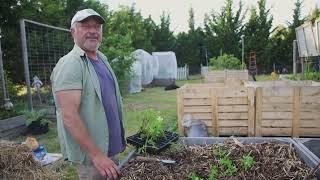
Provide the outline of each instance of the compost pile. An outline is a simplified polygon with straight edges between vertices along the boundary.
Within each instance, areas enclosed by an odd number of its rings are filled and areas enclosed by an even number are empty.
[[[267,142],[259,144],[243,144],[239,142],[231,141],[227,141],[226,143],[220,144],[201,146],[188,146],[180,144],[175,144],[169,149],[156,156],[158,158],[175,160],[177,164],[165,164],[155,161],[150,162],[134,160],[130,161],[129,164],[122,169],[122,179],[172,179],[176,180],[181,179],[211,179],[208,177],[216,177],[212,179],[302,179],[307,176],[310,176],[312,169],[306,166],[298,157],[292,145],[288,144],[273,142]],[[254,159],[246,158],[249,163],[254,161],[254,164],[250,167],[244,168],[243,163],[244,163],[243,158],[249,156]],[[224,162],[229,159],[229,164]],[[224,154],[223,158],[221,158],[221,154]]]
[[[48,168],[42,166],[34,160],[33,156],[29,149],[26,145],[19,144],[6,141],[0,141],[0,179],[4,178],[5,179],[45,179],[58,178],[62,175]]]

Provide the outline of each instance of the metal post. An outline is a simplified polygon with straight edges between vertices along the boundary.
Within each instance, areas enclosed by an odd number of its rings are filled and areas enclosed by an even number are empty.
[[[1,40],[1,28],[0,31],[0,75],[2,83],[3,95],[4,99],[2,100],[6,100],[7,99],[6,90],[5,82],[4,73],[3,61],[2,56]],[[0,102],[1,103],[5,103],[4,102]],[[1,105],[3,104],[0,104]]]
[[[296,54],[297,50],[296,52],[297,46],[297,40],[294,40],[293,43],[293,74],[295,79],[297,79],[297,61],[296,63],[297,57],[297,52]]]
[[[242,69],[244,69],[244,35],[241,36],[242,48]]]
[[[21,20],[20,21],[21,39],[22,54],[24,65],[25,80],[26,82],[27,87],[28,105],[29,110],[31,110],[33,109],[32,104],[32,97],[30,83],[29,67],[28,62],[27,44],[26,40],[25,23],[24,19],[23,19]]]
[[[304,58],[300,58],[301,60],[300,59],[301,63],[301,72],[302,70],[301,75],[301,79],[304,80],[305,79],[305,75],[304,72],[305,74],[304,63]]]

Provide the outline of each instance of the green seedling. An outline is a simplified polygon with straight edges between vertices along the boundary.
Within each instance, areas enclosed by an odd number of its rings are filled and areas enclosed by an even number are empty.
[[[248,154],[249,155],[244,155],[241,160],[241,165],[243,169],[247,171],[248,170],[252,168],[255,164],[256,163],[253,157]]]
[[[218,166],[214,165],[211,167],[211,169],[208,179],[209,180],[216,180],[219,174],[218,173]]]
[[[194,172],[193,172],[189,175],[188,179],[191,180],[203,180],[201,177],[197,176],[198,175]]]

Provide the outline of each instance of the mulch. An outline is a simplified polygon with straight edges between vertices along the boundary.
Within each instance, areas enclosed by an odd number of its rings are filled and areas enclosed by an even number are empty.
[[[31,152],[27,146],[22,144],[8,141],[0,141],[0,179],[58,179],[63,176],[54,170],[47,167],[43,167],[39,163],[35,161]]]
[[[236,172],[232,176],[224,177],[221,172],[217,178],[219,179],[251,179],[262,180],[269,179],[273,180],[280,179],[303,179],[312,173],[312,169],[299,159],[292,144],[287,144],[275,142],[267,142],[259,144],[241,144],[241,143],[230,140],[222,144],[220,144],[201,146],[188,146],[180,144],[174,144],[166,151],[154,156],[161,159],[168,159],[175,160],[177,164],[165,164],[155,161],[150,162],[135,160],[129,161],[129,164],[122,169],[122,179],[127,180],[143,179],[148,180],[164,179],[169,180],[190,179],[192,173],[195,174],[202,179],[208,179],[212,165],[218,165],[220,160],[216,153],[218,148],[223,149],[227,152],[229,158],[237,168]],[[241,168],[241,159],[243,156],[248,154],[254,158],[255,163],[253,167],[247,171]],[[224,166],[219,166],[219,172],[225,171]]]

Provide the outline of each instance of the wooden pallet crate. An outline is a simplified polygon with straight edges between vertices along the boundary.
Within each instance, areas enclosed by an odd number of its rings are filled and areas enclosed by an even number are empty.
[[[232,87],[223,83],[216,83],[214,84],[203,84],[185,85],[177,90],[178,125],[181,134],[185,135],[185,129],[183,126],[183,117],[188,114],[192,117],[193,120],[200,120],[206,123],[208,130],[213,136],[226,135],[254,136],[254,88],[249,88],[241,86],[236,86]]]
[[[256,129],[255,136],[285,136],[300,137],[298,136],[311,137],[320,136],[320,87],[316,86],[291,86],[284,87],[275,86],[271,87],[257,87],[256,90]]]
[[[208,72],[204,77],[204,83],[225,82],[223,81],[230,80],[237,80],[248,81],[249,77],[248,76],[248,70],[221,70],[219,71],[208,71]]]

